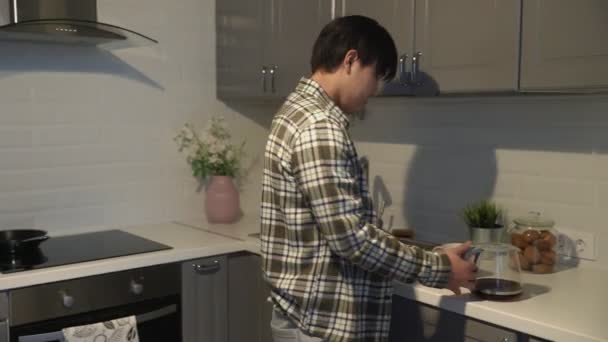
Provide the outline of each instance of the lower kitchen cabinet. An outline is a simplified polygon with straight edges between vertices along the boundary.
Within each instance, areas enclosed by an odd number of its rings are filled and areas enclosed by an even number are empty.
[[[543,341],[515,331],[470,318],[448,311],[425,305],[415,301],[398,296],[393,296],[393,303],[391,327],[389,342],[539,342]]]
[[[218,256],[189,261],[182,263],[182,342],[226,342],[228,333],[228,296],[227,285],[228,273],[226,256]]]
[[[228,338],[228,342],[268,342],[272,340],[270,325],[272,310],[272,304],[267,301],[270,292],[269,288],[262,278],[261,267],[261,256],[249,253],[236,253],[228,256]]]
[[[266,301],[269,295],[269,289],[262,278],[260,256],[249,253],[236,253],[232,254],[195,260],[182,263],[182,333],[184,342],[265,342],[272,341],[270,329],[270,322],[272,310],[272,305]]]

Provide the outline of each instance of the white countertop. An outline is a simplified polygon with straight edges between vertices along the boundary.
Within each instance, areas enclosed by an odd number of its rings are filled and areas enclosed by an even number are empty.
[[[540,275],[524,273],[522,277],[524,292],[520,298],[509,301],[493,301],[483,300],[469,293],[459,296],[451,295],[450,291],[431,288],[419,285],[395,284],[395,293],[410,299],[494,324],[553,341],[576,342],[608,342],[608,297],[606,293],[608,282],[608,273],[574,268],[551,274]]]
[[[0,291],[5,290],[71,279],[130,269],[193,259],[220,254],[230,253],[247,249],[247,244],[243,241],[205,232],[201,230],[174,223],[167,223],[123,228],[121,230],[173,247],[173,249],[92,261],[28,271],[5,274],[0,274]]]
[[[608,272],[588,269],[572,268],[552,274],[539,274],[522,273],[522,281],[524,285],[524,294],[518,299],[508,302],[482,300],[468,293],[458,296],[453,295],[451,291],[431,288],[416,284],[395,283],[395,293],[404,297],[480,320],[549,340],[562,342],[608,342],[608,313]],[[184,222],[185,224],[248,241],[249,251],[259,253],[259,242],[248,235],[259,232],[259,222],[254,219],[233,226],[211,225],[203,221]]]
[[[547,275],[523,274],[524,294],[520,299],[509,302],[498,302],[481,300],[469,294],[454,297],[449,291],[429,288],[419,285],[395,283],[395,293],[410,299],[484,321],[546,339],[563,342],[608,342],[608,302],[608,272],[575,268]],[[195,221],[149,225],[122,228],[127,232],[171,246],[174,249],[30,271],[0,275],[0,290],[4,290],[124,270],[241,251],[259,253],[259,240],[249,234],[260,232],[257,218],[250,218],[231,225],[211,225],[203,221]]]

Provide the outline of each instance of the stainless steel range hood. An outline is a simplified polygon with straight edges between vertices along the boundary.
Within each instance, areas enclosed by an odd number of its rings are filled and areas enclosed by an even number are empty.
[[[0,39],[17,40],[35,42],[45,42],[97,46],[108,50],[155,44],[157,41],[136,32],[116,26],[99,22],[97,16],[97,0],[0,0]]]

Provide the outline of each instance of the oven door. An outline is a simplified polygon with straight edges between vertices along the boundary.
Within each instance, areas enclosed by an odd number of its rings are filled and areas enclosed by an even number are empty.
[[[38,323],[34,323],[10,328],[10,342],[65,342],[62,329],[69,327],[96,323],[134,315],[136,316],[140,342],[149,342],[181,341],[181,322],[179,296],[175,295],[156,300],[150,300],[121,307],[107,309],[95,312],[89,312]]]

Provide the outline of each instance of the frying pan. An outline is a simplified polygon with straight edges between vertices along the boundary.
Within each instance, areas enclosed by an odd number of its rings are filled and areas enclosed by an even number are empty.
[[[27,229],[17,229],[15,230],[6,230],[0,231],[0,253],[7,254],[27,253],[36,249],[37,249],[40,243],[48,239],[47,232],[43,230]]]

